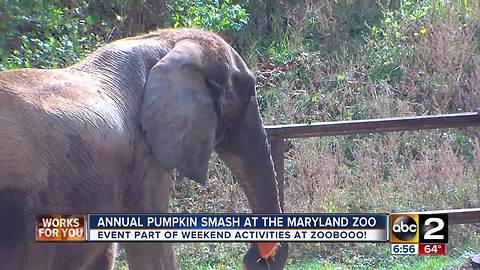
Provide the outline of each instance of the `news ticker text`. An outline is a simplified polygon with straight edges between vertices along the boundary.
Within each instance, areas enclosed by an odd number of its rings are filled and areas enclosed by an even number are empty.
[[[353,214],[325,214],[320,214],[78,214],[38,215],[36,221],[36,241],[75,241],[120,242],[134,241],[145,242],[155,241],[164,242],[250,242],[254,241],[299,242],[385,242],[390,241],[392,254],[445,254],[448,240],[448,216],[442,215],[365,213]]]

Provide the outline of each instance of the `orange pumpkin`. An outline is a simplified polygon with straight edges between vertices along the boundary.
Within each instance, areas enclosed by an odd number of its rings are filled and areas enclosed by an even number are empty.
[[[272,258],[276,255],[277,250],[280,248],[281,244],[276,242],[259,242],[261,243],[257,243],[257,245],[261,258],[265,259]]]

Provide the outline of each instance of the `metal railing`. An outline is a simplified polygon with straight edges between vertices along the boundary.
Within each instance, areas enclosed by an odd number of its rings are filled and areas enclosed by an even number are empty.
[[[457,128],[476,127],[480,126],[480,109],[476,112],[439,115],[373,119],[365,120],[342,121],[317,123],[267,126],[265,127],[271,144],[271,152],[277,176],[279,194],[279,198],[282,209],[284,209],[284,160],[285,140],[288,138],[300,138],[329,136],[362,134],[433,129],[442,129]],[[444,210],[419,212],[425,214],[431,213],[442,214],[448,214],[449,220],[449,225],[473,223],[480,223],[480,208],[471,208],[469,209],[462,209]],[[472,268],[476,269],[480,269],[480,253],[471,257]]]
[[[360,134],[405,131],[435,129],[441,129],[475,127],[480,126],[480,110],[476,112],[427,116],[419,116],[362,120],[328,122],[305,124],[282,125],[268,126],[265,127],[271,144],[271,151],[277,177],[279,193],[279,197],[282,209],[284,208],[284,159],[285,139],[290,138],[299,138],[316,137]],[[451,224],[480,223],[480,208],[478,209],[467,209],[445,210],[440,212],[449,214]]]
[[[438,115],[371,119],[365,120],[342,121],[305,124],[282,125],[270,126],[265,127],[271,144],[272,156],[277,176],[280,204],[283,210],[285,207],[285,173],[284,169],[285,165],[284,153],[285,147],[285,139],[290,138],[302,138],[360,134],[431,129],[440,129],[457,128],[476,127],[480,126],[480,109],[476,112]],[[457,224],[480,223],[480,208],[471,208],[469,209],[457,209],[419,212],[425,214],[433,213],[440,214],[448,214],[449,225]],[[472,267],[475,269],[480,269],[480,253],[471,258]]]

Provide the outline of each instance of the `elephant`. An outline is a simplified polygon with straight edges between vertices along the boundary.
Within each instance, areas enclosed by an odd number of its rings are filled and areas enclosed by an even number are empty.
[[[172,182],[170,175],[174,170],[180,175],[203,184],[207,179],[207,169],[210,156],[215,151],[239,180],[253,213],[281,213],[276,177],[267,136],[263,126],[256,98],[254,76],[240,56],[226,41],[216,34],[201,29],[162,29],[112,42],[98,49],[79,62],[63,69],[18,69],[0,72],[0,269],[113,269],[116,245],[109,243],[39,243],[34,240],[35,215],[50,213],[167,213]],[[176,269],[176,264],[171,243],[124,243],[129,270]],[[274,257],[261,258],[257,244],[251,243],[243,258],[243,269],[283,269],[288,255],[288,245],[282,242]]]

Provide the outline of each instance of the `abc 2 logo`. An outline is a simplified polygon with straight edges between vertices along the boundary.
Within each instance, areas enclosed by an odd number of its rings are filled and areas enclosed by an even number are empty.
[[[390,214],[390,243],[448,243],[448,215],[444,214]]]

